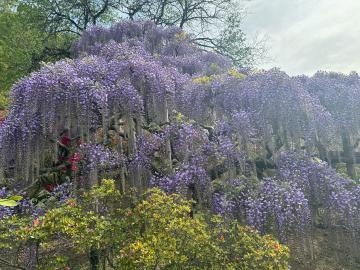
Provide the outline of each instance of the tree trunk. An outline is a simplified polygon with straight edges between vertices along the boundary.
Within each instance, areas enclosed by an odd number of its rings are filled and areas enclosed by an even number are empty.
[[[343,146],[344,160],[346,164],[347,172],[347,173],[350,178],[354,179],[356,178],[355,165],[354,167],[355,162],[354,157],[354,148],[351,142],[349,134],[347,132],[343,132],[342,135],[342,142]]]
[[[98,249],[94,248],[93,247],[90,251],[90,269],[93,270],[98,270],[99,268],[99,253]]]

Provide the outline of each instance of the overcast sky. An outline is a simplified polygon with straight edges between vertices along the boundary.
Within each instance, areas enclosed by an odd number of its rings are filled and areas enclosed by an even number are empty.
[[[250,38],[256,34],[267,36],[268,57],[273,61],[259,66],[264,68],[279,67],[290,75],[305,74],[311,75],[318,70],[329,70],[347,73],[354,70],[360,73],[360,0],[252,0],[244,3],[247,13],[244,23],[244,30]]]

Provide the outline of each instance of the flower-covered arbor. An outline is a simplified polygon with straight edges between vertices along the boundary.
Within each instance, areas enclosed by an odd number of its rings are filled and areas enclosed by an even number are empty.
[[[114,178],[118,187],[124,190],[134,186],[141,192],[151,186],[159,186],[168,193],[179,192],[197,202],[197,207],[209,209],[229,217],[236,218],[263,232],[272,232],[283,241],[300,240],[307,256],[313,256],[311,237],[314,226],[340,226],[355,236],[352,241],[358,245],[360,208],[358,204],[359,188],[355,182],[338,174],[319,158],[330,161],[329,152],[343,148],[350,177],[354,170],[352,155],[355,151],[358,140],[358,114],[354,113],[359,105],[349,97],[359,94],[359,76],[319,73],[312,77],[291,77],[275,68],[268,71],[234,70],[227,59],[214,53],[202,51],[191,43],[191,37],[178,28],[160,28],[148,22],[123,22],[108,28],[98,27],[84,33],[81,39],[73,46],[74,58],[47,65],[17,83],[11,91],[12,103],[9,114],[0,127],[0,169],[3,178],[13,178],[20,187],[37,185],[33,195],[43,187],[50,190],[65,181],[75,182],[77,187],[89,188],[106,176]]]

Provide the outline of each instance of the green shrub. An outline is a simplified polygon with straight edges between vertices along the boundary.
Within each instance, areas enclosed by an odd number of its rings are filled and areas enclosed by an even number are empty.
[[[59,269],[67,266],[77,269],[88,269],[89,259],[93,269],[100,269],[106,265],[116,269],[287,269],[288,249],[269,236],[262,236],[252,229],[241,226],[236,222],[227,223],[218,216],[213,216],[208,223],[203,217],[191,217],[191,202],[176,194],[168,195],[158,189],[151,189],[138,200],[132,193],[123,194],[115,188],[115,183],[111,180],[103,180],[102,185],[96,187],[82,195],[79,199],[69,199],[61,207],[49,210],[44,216],[35,219],[14,217],[2,221],[0,230],[5,232],[5,228],[13,228],[2,235],[1,240],[5,241],[5,237],[13,239],[13,244],[23,245],[37,243],[39,251],[38,255],[39,269]],[[12,248],[10,244],[5,248]]]

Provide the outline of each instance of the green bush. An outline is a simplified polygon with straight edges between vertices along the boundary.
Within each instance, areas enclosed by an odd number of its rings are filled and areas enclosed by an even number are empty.
[[[262,236],[252,229],[241,226],[236,222],[227,223],[218,216],[213,216],[207,223],[203,217],[191,217],[191,202],[186,200],[179,195],[167,195],[158,189],[151,189],[138,200],[131,193],[123,194],[115,188],[114,180],[103,180],[102,185],[96,187],[82,195],[79,199],[68,199],[65,204],[58,208],[49,210],[44,216],[35,219],[14,217],[1,221],[2,233],[1,240],[5,241],[6,237],[15,240],[14,244],[23,245],[36,242],[39,250],[38,255],[39,269],[57,269],[67,267],[74,269],[88,269],[90,263],[93,269],[101,269],[106,266],[116,269],[287,269],[288,251],[287,247],[280,244],[270,236]],[[4,230],[10,226],[12,230]]]

